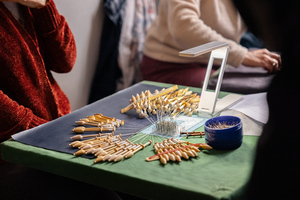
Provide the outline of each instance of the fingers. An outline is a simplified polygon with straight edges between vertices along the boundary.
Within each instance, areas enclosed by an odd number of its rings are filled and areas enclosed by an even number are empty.
[[[265,56],[266,60],[265,65],[261,66],[264,67],[265,67],[269,73],[273,73],[278,71],[279,69],[280,71],[281,61],[281,56],[278,54],[270,52],[268,50],[264,52],[265,54]]]
[[[262,67],[266,69],[269,73],[273,73],[277,71],[279,64],[277,60],[272,58],[268,55],[264,55],[264,61],[262,63]]]
[[[270,57],[274,59],[278,62],[279,65],[281,65],[281,56],[279,54],[275,53],[269,52]]]
[[[279,70],[281,65],[281,57],[279,54],[271,52],[266,49],[257,49],[259,50],[249,51],[247,54],[243,62],[243,64],[251,67],[262,67],[266,69],[270,74]]]

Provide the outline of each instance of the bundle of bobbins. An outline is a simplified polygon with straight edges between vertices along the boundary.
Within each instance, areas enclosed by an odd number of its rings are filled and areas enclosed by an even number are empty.
[[[78,135],[70,138],[76,140],[68,145],[79,149],[79,150],[73,154],[76,156],[80,156],[84,154],[93,154],[96,158],[93,163],[108,161],[108,162],[112,161],[116,162],[120,161],[124,158],[129,158],[133,156],[137,152],[143,149],[152,143],[150,139],[146,144],[134,144],[128,140],[122,140],[122,134],[116,135],[112,132],[113,133],[100,134],[102,133],[91,135],[84,135],[86,136]],[[93,137],[93,138],[81,141],[80,140],[89,137]]]
[[[111,117],[105,116],[99,113],[100,114],[95,114],[91,116],[88,116],[84,119],[79,119],[81,120],[74,122],[77,124],[82,126],[77,127],[73,129],[73,132],[80,133],[87,132],[85,131],[90,131],[105,132],[103,131],[113,132],[117,129],[115,128],[125,124],[124,120],[117,119],[113,117]],[[89,128],[85,127],[85,125],[88,126],[95,126],[91,128]]]
[[[171,138],[172,139],[167,139],[160,143],[156,142],[153,146],[154,149],[156,153],[156,155],[149,157],[146,158],[146,161],[150,161],[159,160],[164,165],[166,165],[168,161],[179,162],[181,162],[181,158],[183,158],[187,160],[191,157],[198,157],[197,153],[201,151],[200,149],[207,150],[212,149],[212,147],[205,143],[199,143],[195,144],[188,142],[182,141],[177,139]]]
[[[162,135],[166,135],[169,137],[175,137],[179,136],[181,129],[178,124],[174,119],[181,114],[192,116],[193,114],[197,114],[198,105],[200,100],[200,96],[196,93],[189,91],[189,88],[179,89],[177,85],[166,89],[164,88],[160,91],[156,90],[153,94],[147,89],[144,93],[142,90],[141,94],[137,94],[130,99],[130,105],[129,105],[121,110],[121,113],[124,113],[134,108],[138,114],[140,118],[146,118],[152,124],[154,129],[153,131]]]
[[[152,94],[149,90],[143,91],[135,96],[132,95],[132,97],[129,101],[129,105],[121,110],[121,113],[124,113],[134,108],[138,114],[140,118],[148,117],[150,115],[155,115],[159,114],[166,113],[171,117],[175,117],[180,113],[191,116],[192,114],[196,114],[200,98],[201,97],[191,91],[190,92],[188,87],[183,89],[178,90],[178,85],[166,89],[164,88],[160,91],[157,90]]]

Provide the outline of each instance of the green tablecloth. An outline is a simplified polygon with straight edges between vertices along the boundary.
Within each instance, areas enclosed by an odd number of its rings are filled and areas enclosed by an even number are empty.
[[[181,163],[176,162],[163,165],[158,161],[147,162],[144,158],[154,155],[153,148],[148,147],[137,153],[131,158],[115,163],[108,162],[93,164],[94,159],[90,159],[79,157],[74,157],[73,155],[44,149],[23,144],[13,140],[9,140],[1,144],[2,158],[7,161],[22,164],[34,168],[100,186],[143,197],[154,199],[177,199],[181,198],[188,199],[194,198],[199,199],[229,199],[231,195],[240,190],[246,183],[252,167],[254,152],[258,137],[252,136],[244,136],[244,140],[242,146],[236,150],[224,151],[216,150],[202,151],[197,158],[183,159]],[[189,137],[189,141],[194,143],[204,142],[204,138]],[[149,81],[144,83],[151,84]]]

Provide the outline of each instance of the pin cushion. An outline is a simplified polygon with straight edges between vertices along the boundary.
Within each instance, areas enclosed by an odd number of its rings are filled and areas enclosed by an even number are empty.
[[[219,116],[210,119],[206,121],[204,128],[205,132],[205,139],[207,144],[211,146],[215,149],[220,149],[224,150],[235,149],[241,146],[243,138],[243,134],[242,125],[241,119],[235,116]]]

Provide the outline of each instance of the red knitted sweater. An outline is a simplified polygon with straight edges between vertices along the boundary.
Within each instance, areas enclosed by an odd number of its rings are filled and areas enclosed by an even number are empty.
[[[54,79],[50,71],[51,70],[58,73],[65,73],[70,71],[73,67],[76,57],[76,48],[73,36],[63,16],[58,13],[53,0],[50,0],[46,7],[39,9],[32,9],[22,6],[21,11],[24,17],[25,28],[21,25],[4,5],[0,1],[0,142],[4,140],[9,139],[12,134],[31,128],[64,115],[70,112],[70,104],[67,98]]]

